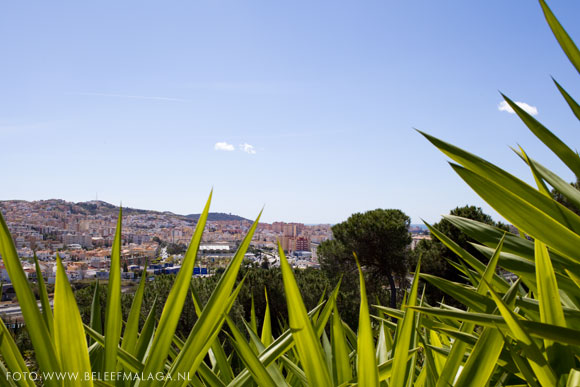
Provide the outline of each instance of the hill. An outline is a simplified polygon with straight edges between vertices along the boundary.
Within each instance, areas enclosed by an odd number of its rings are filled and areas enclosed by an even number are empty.
[[[91,215],[107,215],[116,216],[119,210],[118,206],[99,200],[95,200],[84,202],[70,202],[60,199],[49,199],[36,201],[12,200],[0,201],[0,208],[7,206],[16,206],[21,207],[21,212],[27,212],[41,210],[54,210],[61,211],[64,215],[68,214]],[[123,207],[123,215],[163,215],[189,221],[196,222],[199,218],[200,214],[181,215],[166,211],[159,211],[139,209]],[[224,213],[214,213],[210,212],[208,216],[208,221],[237,221],[248,220],[240,216]]]
[[[214,213],[210,212],[208,215],[208,221],[251,221],[251,220],[241,217],[241,216],[224,213]],[[191,215],[186,215],[187,218],[197,221],[199,218],[201,214],[189,214]]]

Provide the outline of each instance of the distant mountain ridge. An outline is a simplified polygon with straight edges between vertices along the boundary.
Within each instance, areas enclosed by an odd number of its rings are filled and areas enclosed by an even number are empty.
[[[58,208],[64,211],[68,211],[72,214],[94,215],[98,214],[107,215],[115,215],[119,212],[119,207],[104,201],[96,200],[75,203],[66,201],[61,199],[50,199],[46,200],[31,201],[19,200],[0,200],[0,208],[2,208],[4,203],[25,203],[40,208]],[[200,214],[181,215],[173,213],[169,211],[161,211],[138,209],[123,206],[123,215],[153,214],[160,215],[160,214],[173,216],[186,219],[192,221],[198,221]],[[208,215],[208,221],[234,221],[249,220],[239,216],[225,213],[211,212]]]
[[[227,214],[229,213],[210,213],[212,212],[208,213],[208,221],[250,221],[250,220],[237,215]],[[201,214],[189,214],[191,215],[186,215],[186,217],[196,221],[198,220]]]

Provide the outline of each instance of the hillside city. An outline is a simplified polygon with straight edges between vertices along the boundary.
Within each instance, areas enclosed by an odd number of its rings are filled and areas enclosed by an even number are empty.
[[[119,208],[102,201],[94,201],[75,203],[55,199],[28,202],[19,200],[0,201],[0,208],[5,218],[28,277],[34,279],[36,272],[32,258],[35,253],[40,262],[40,268],[48,283],[54,283],[56,270],[55,260],[58,253],[65,264],[69,280],[107,279],[111,252]],[[122,247],[121,251],[124,268],[123,279],[132,279],[143,270],[146,262],[148,275],[176,273],[194,231],[198,215],[178,215],[173,213],[131,209],[123,209]],[[309,225],[295,223],[275,222],[273,223],[259,223],[245,260],[267,267],[278,265],[277,240],[288,255],[293,266],[298,268],[319,267],[316,254],[317,247],[322,241],[331,238],[331,224]],[[249,219],[229,214],[210,213],[196,262],[195,275],[209,275],[228,264],[252,223]],[[428,237],[422,228],[413,227],[413,246],[418,240]],[[6,283],[10,281],[5,267],[0,263],[0,279]]]

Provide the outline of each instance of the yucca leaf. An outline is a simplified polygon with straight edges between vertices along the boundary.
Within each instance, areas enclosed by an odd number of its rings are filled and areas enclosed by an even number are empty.
[[[526,286],[534,292],[537,292],[536,271],[535,262],[517,255],[501,252],[499,264],[502,268],[510,272],[518,275]],[[574,304],[577,310],[580,306],[580,299],[574,283],[570,278],[562,273],[565,269],[562,270],[562,265],[553,262],[555,269],[563,271],[555,271],[557,281],[560,291],[566,292],[570,299]],[[485,256],[490,256],[494,251],[482,245],[473,245]],[[532,301],[530,298],[525,301]],[[535,308],[538,313],[539,309]]]
[[[254,296],[252,292],[251,294],[251,303],[250,320],[250,324],[254,332],[257,333],[257,321],[255,309]]]
[[[422,273],[420,277],[463,304],[472,309],[479,312],[490,312],[496,307],[492,300],[476,292],[474,288],[439,277]]]
[[[6,386],[11,387],[20,387],[15,383],[14,379],[6,367],[1,361],[0,363],[0,377],[6,385]],[[29,384],[24,384],[27,382],[24,382],[20,385],[25,386]],[[34,384],[29,385],[34,387]]]
[[[466,279],[468,279],[472,286],[476,287],[477,286],[478,286],[479,281],[478,283],[476,272],[468,268],[465,263],[463,259],[459,259],[459,264],[457,264],[451,260],[445,257],[446,261],[448,262],[453,266],[460,272],[464,274]]]
[[[452,240],[447,236],[429,224],[427,222],[423,221],[428,228],[431,234],[438,238],[442,243],[460,257],[464,261],[466,262],[474,269],[479,273],[482,274],[484,273],[486,266],[471,254],[464,249]],[[499,289],[506,290],[510,287],[505,280],[497,275],[494,275],[493,280],[495,285],[497,285]],[[501,234],[498,238],[498,241],[501,237]]]
[[[100,293],[99,281],[97,280],[95,284],[91,306],[91,310],[90,325],[92,329],[99,333],[103,334],[102,318],[101,314]]]
[[[465,343],[456,341],[453,345],[447,360],[437,383],[437,387],[445,386],[447,384],[453,384],[457,377],[457,374],[462,362],[466,347]],[[485,294],[486,285],[484,281],[491,282],[494,277],[501,250],[505,241],[506,233],[504,233],[498,243],[497,247],[484,272],[483,272],[481,280],[476,290],[477,293],[481,295]],[[470,322],[463,322],[460,327],[460,331],[466,333],[471,333],[474,328],[474,324]]]
[[[505,230],[480,222],[470,219],[452,215],[443,215],[443,218],[448,221],[471,238],[491,248],[495,249],[501,237],[505,234],[505,240],[501,251],[508,252],[527,257],[533,262],[534,252],[533,242],[510,233],[506,233]]]
[[[527,382],[529,386],[536,387],[541,387],[533,371],[530,366],[529,362],[523,357],[519,354],[523,351],[516,345],[514,344],[510,346],[509,353],[514,363],[520,372],[518,376],[522,378]],[[513,341],[507,337],[503,337],[507,344]]]
[[[277,359],[281,358],[285,353],[292,350],[295,343],[290,331],[288,329],[267,348],[261,353],[258,357],[264,366],[269,366]],[[245,386],[250,376],[249,370],[245,369],[236,376],[232,382],[227,385],[231,387],[240,386]]]
[[[548,187],[547,188],[546,184],[539,174],[535,164],[531,162],[527,154],[521,146],[519,148],[519,152],[514,150],[516,154],[520,155],[526,163],[530,168],[535,181],[539,191],[547,197],[551,198]]]
[[[576,369],[575,369],[570,370],[570,371],[566,386],[571,387],[580,386],[580,370]]]
[[[277,359],[289,350],[291,349],[294,344],[293,338],[290,331],[285,331],[282,335],[277,338],[272,344],[261,353],[258,357],[261,363],[266,367],[273,363]],[[228,386],[244,386],[250,376],[249,370],[242,370]]]
[[[427,378],[426,367],[422,367],[419,372],[419,374],[416,379],[415,384],[416,387],[425,387],[426,383],[429,387],[435,384],[428,383],[430,382],[426,380]]]
[[[208,366],[205,362],[201,362],[199,367],[198,370],[199,375],[205,380],[208,386],[213,387],[224,387],[226,386],[221,380]]]
[[[40,369],[44,372],[58,372],[61,370],[58,356],[50,333],[44,321],[19,259],[13,241],[3,217],[0,211],[0,254],[17,296],[23,317],[26,322],[31,341],[34,347],[36,360]],[[45,380],[46,386],[58,386],[61,384],[55,380]]]
[[[488,327],[498,327],[504,331],[508,329],[505,320],[501,316],[489,314],[462,311],[458,310],[447,310],[438,308],[422,307],[413,307],[412,309],[419,312],[429,314],[441,318],[453,318],[458,320]],[[529,320],[520,320],[519,322],[532,337],[542,339],[547,339],[559,342],[568,345],[580,346],[580,330],[560,327]]]
[[[580,157],[554,134],[528,113],[509,98],[502,94],[502,96],[508,104],[538,139],[539,139],[559,157],[577,177],[580,177]]]
[[[536,262],[536,271],[538,290],[537,297],[539,301],[540,319],[541,322],[558,326],[566,327],[566,322],[560,299],[558,287],[555,274],[549,257],[547,247],[540,240],[535,240]],[[568,348],[561,345],[550,340],[544,340],[545,348],[548,361],[553,368],[563,374],[574,366],[572,355]]]
[[[378,365],[378,369],[379,379],[380,382],[384,382],[390,378],[392,378],[393,374],[394,359],[391,359],[387,361]],[[408,360],[417,352],[418,348],[414,348],[410,350],[409,350],[407,354],[407,360]]]
[[[145,363],[144,373],[147,375],[163,371],[173,336],[187,296],[187,291],[192,275],[199,246],[207,218],[212,196],[210,191],[210,195],[202,213],[199,218],[189,246],[179,271],[165,303],[153,341],[151,349]],[[145,380],[141,380],[140,387],[150,386],[153,381]]]
[[[134,295],[127,321],[123,334],[123,338],[121,347],[130,353],[135,354],[136,345],[138,334],[139,319],[141,314],[141,308],[145,285],[147,277],[146,272],[147,266],[145,265],[140,281],[139,285]]]
[[[282,363],[288,372],[289,376],[292,375],[294,379],[299,381],[303,386],[308,386],[308,381],[304,372],[297,364],[292,361],[286,356],[282,355],[280,359]],[[295,384],[289,383],[290,386]]]
[[[573,41],[559,22],[548,6],[544,0],[539,0],[546,19],[554,35],[565,53],[578,72],[580,72],[580,52]]]
[[[136,343],[135,350],[135,357],[140,361],[144,360],[148,349],[152,343],[154,335],[155,329],[155,315],[157,304],[157,297],[155,297],[148,315],[142,328]]]
[[[503,350],[500,357],[497,361],[497,366],[501,367],[505,371],[509,372],[509,374],[524,379],[523,375],[520,372],[515,363],[511,357],[509,352],[506,348],[506,345],[504,345],[504,352]],[[441,356],[445,358],[449,355],[450,351],[449,347],[446,346],[442,347],[437,347],[433,345],[428,345],[433,352],[437,355]],[[466,338],[462,335],[458,335],[455,337],[459,340],[463,340]],[[464,360],[467,361],[467,357],[471,352],[466,352],[464,356]],[[491,379],[492,382],[497,379],[494,372]],[[475,338],[472,341],[474,345],[478,338]],[[458,379],[460,375],[463,371],[458,374]],[[454,333],[456,334],[460,331],[456,331]],[[512,339],[507,338],[508,341]],[[459,386],[458,382],[455,384]],[[530,373],[533,375],[533,372]]]
[[[446,319],[442,319],[437,322],[433,320],[423,320],[423,325],[431,329],[435,327],[439,327],[444,326],[450,328],[459,328],[459,324],[454,320]],[[395,319],[401,320],[404,318],[405,312],[398,309],[394,309],[384,306],[376,306],[375,304],[375,308],[382,310],[386,314]],[[398,330],[400,325],[390,322],[384,319],[381,319],[373,315],[373,317],[382,321],[393,330]],[[443,301],[439,304],[444,307]]]
[[[43,275],[42,274],[36,253],[33,254],[34,259],[37,279],[39,293],[39,297],[41,302],[42,310],[42,314],[44,318],[46,324],[51,335],[55,334],[54,333],[54,324],[52,311]]]
[[[450,325],[438,321],[432,320],[424,320],[422,323],[425,328],[430,329],[441,329],[445,328],[452,329],[457,329],[459,326],[458,322],[456,325],[458,326]],[[399,314],[394,313],[386,310],[389,307],[381,307],[379,308],[385,308],[385,313],[390,316],[401,321],[404,317],[405,313]],[[371,315],[372,318],[387,325],[390,323],[394,325],[395,329],[400,326],[398,324],[394,324],[390,321],[384,318],[375,315]],[[393,348],[396,346],[396,340],[393,340],[391,344]],[[429,308],[428,309],[440,310],[441,309]]]
[[[468,346],[473,346],[478,342],[479,337],[473,333],[466,333],[459,330],[444,328],[436,327],[429,331],[435,333],[435,330],[439,332],[444,333],[449,337],[460,340],[468,344]],[[443,344],[439,344],[433,343],[432,346],[435,347],[443,347]]]
[[[441,341],[438,333],[433,330],[429,330],[429,342],[433,345],[439,347],[443,345],[442,341]],[[434,354],[434,360],[436,368],[437,374],[438,376],[440,373],[444,367],[445,359],[442,355],[438,354]]]
[[[524,350],[532,368],[535,374],[542,385],[551,386],[556,384],[556,376],[544,356],[526,330],[522,325],[518,317],[501,299],[490,287],[489,290],[490,293],[497,306],[500,313],[504,319],[512,336],[517,340]]]
[[[293,348],[295,344],[293,334],[288,328],[280,336],[275,339],[273,343],[262,352],[259,356],[260,361],[266,366],[269,366],[270,364]],[[315,324],[315,329],[317,335],[321,335],[331,314],[326,312],[328,308],[332,312],[335,304],[334,301],[340,285],[340,280],[328,301],[324,306]],[[249,371],[245,370],[238,374],[235,378],[229,385],[230,387],[243,386],[248,381],[250,376]],[[343,322],[343,329],[352,347],[356,346],[356,335],[348,325]],[[310,318],[314,315],[319,312],[323,305],[320,304],[307,313]]]
[[[116,371],[117,359],[117,350],[120,340],[122,324],[121,299],[121,250],[122,210],[120,207],[117,223],[116,231],[111,250],[111,256],[107,296],[107,302],[105,314],[105,327],[104,366],[103,371],[112,373]]]
[[[524,280],[529,280],[533,279],[535,287],[535,265],[534,261],[526,256],[522,256],[521,254],[515,254],[506,252],[507,248],[504,248],[499,257],[499,265],[508,271],[517,274],[522,273],[521,277]],[[485,257],[490,258],[495,251],[495,247],[489,247],[475,243],[469,243]]]
[[[576,117],[580,120],[580,106],[569,94],[553,77],[552,79],[553,81],[564,98],[573,112]]]
[[[379,336],[376,343],[376,360],[378,364],[379,364],[388,360],[388,352],[392,350],[387,347],[387,341],[386,337],[391,335],[386,332],[386,328],[384,322],[380,320],[379,332]],[[383,316],[378,316],[384,319],[384,314]],[[381,314],[383,313],[378,313]]]
[[[12,337],[10,332],[5,325],[2,319],[0,317],[0,354],[2,355],[2,359],[7,368],[6,372],[18,375],[28,375],[29,370],[21,354],[17,345]],[[25,377],[18,381],[18,385],[34,387],[35,385],[32,379]],[[3,382],[12,382],[12,385],[16,385],[16,382],[11,378],[7,374]]]
[[[240,333],[235,324],[227,314],[225,317],[231,332],[232,332],[231,342],[243,363],[244,363],[253,376],[254,380],[258,385],[267,387],[269,386],[276,387],[276,384],[264,366],[257,357],[244,336]]]
[[[478,385],[483,386],[487,385],[490,379],[502,352],[504,344],[504,339],[500,331],[495,328],[486,327],[483,331],[472,350],[466,362],[456,383],[457,386],[470,385]],[[504,301],[510,305],[514,302],[519,282],[516,281],[504,296]]]
[[[450,215],[444,215],[443,217],[470,237],[491,248],[495,249],[499,240],[505,234],[504,244],[502,248],[502,257],[505,252],[514,254],[522,258],[527,260],[533,264],[535,261],[534,243],[526,238],[519,237],[505,231],[486,224],[469,219]],[[566,268],[571,268],[580,272],[580,265],[550,250],[550,257],[554,266],[558,270],[563,270]],[[500,255],[500,265],[504,265],[501,260]]]
[[[425,133],[419,132],[441,151],[456,162],[473,173],[488,181],[502,187],[503,190],[523,199],[538,210],[551,216],[557,222],[564,225],[574,231],[580,233],[580,218],[570,210],[554,200],[542,194],[520,179],[512,175],[491,163],[479,157],[453,145],[438,139]],[[573,151],[566,147],[572,154],[577,162],[578,171],[580,172],[580,159]],[[539,125],[541,125],[518,106],[514,104],[515,108],[527,115]],[[566,153],[568,161],[572,156]],[[529,231],[524,227],[519,227],[527,232]],[[510,103],[510,99],[505,99]]]
[[[425,377],[425,382],[420,383],[426,383],[431,386],[435,386],[438,379],[438,373],[437,368],[435,364],[434,354],[430,347],[428,346],[424,337],[420,334],[417,334],[418,338],[422,345],[424,350],[424,361],[421,372],[424,376],[420,375],[421,379]]]
[[[309,312],[308,315],[311,316],[311,319],[315,328],[315,331],[318,337],[320,337],[325,329],[327,323],[330,318],[333,311],[336,305],[336,300],[338,296],[339,291],[342,280],[342,277],[338,282],[326,303],[323,301],[319,302],[318,306],[314,310]],[[320,305],[324,305],[323,309]]]
[[[338,312],[338,309],[335,305],[332,317],[331,328],[332,352],[333,354],[332,359],[334,360],[333,377],[336,385],[339,385],[348,381],[352,378],[352,369],[349,358],[349,354],[350,352],[340,316]],[[385,362],[388,359],[384,359]]]
[[[392,308],[386,306],[380,305],[372,305],[381,312],[381,314],[391,317],[395,320],[401,320],[405,317],[405,312],[401,310]],[[387,323],[388,321],[386,318],[372,315],[374,318],[384,322]],[[391,327],[395,329],[399,326],[398,324],[391,322]]]
[[[411,347],[413,331],[415,327],[414,324],[415,313],[412,307],[416,305],[420,272],[420,267],[421,261],[419,258],[415,272],[411,289],[405,305],[405,314],[402,321],[399,322],[400,328],[399,326],[400,332],[395,344],[395,352],[393,358],[393,366],[395,370],[390,379],[389,386],[394,387],[404,387],[407,377],[406,373],[408,357],[408,353]]]
[[[91,373],[91,368],[85,333],[80,315],[73,292],[68,281],[66,273],[59,256],[57,254],[57,266],[56,281],[54,299],[55,345],[60,356],[60,360],[62,367],[62,371],[71,375],[76,374],[82,377]],[[67,380],[67,385],[72,386],[93,386],[92,378],[87,378],[90,380],[73,379],[72,377]]]
[[[580,208],[580,192],[576,188],[536,161],[530,158],[524,158],[521,152],[515,151],[519,156],[532,167],[534,168],[536,173],[567,199],[571,203]]]
[[[120,347],[119,346],[117,353],[119,362],[128,370],[135,373],[142,373],[144,365],[135,357]],[[84,327],[85,333],[91,337],[97,343],[102,346],[106,345],[105,344],[105,339],[103,335],[95,331],[89,326],[85,324]],[[56,322],[56,315],[55,320]]]
[[[280,369],[277,364],[273,363],[266,367],[267,370],[275,384],[281,386],[285,385],[284,377]],[[253,331],[251,327],[247,322],[243,320],[243,322],[250,337],[251,345],[252,343],[260,354],[265,350],[265,347],[261,341],[260,337]],[[302,371],[299,373],[294,372],[296,376],[300,378],[304,375]],[[281,356],[280,359],[284,358],[284,356]]]
[[[212,334],[223,322],[223,315],[235,300],[230,300],[236,281],[239,270],[245,254],[251,242],[254,233],[258,224],[262,212],[260,211],[259,215],[250,228],[241,243],[235,255],[228,265],[226,269],[212,293],[201,315],[196,322],[186,341],[183,349],[175,360],[170,371],[171,374],[179,374],[188,372],[194,373],[197,366],[213,342],[213,340],[207,341]],[[176,382],[167,379],[166,385],[171,385]],[[199,239],[196,244],[199,245]],[[191,278],[191,272],[188,277]]]
[[[417,374],[416,370],[417,368],[417,355],[418,354],[414,353],[409,361],[407,365],[407,379],[406,383],[407,387],[414,387]],[[422,330],[420,329],[422,321],[425,317],[419,314],[415,314],[414,319],[414,327],[411,338],[411,347],[414,348],[418,347],[418,337]],[[419,305],[422,306],[424,305],[425,294],[426,288],[424,287],[419,301]],[[417,280],[421,279],[419,274],[419,276],[417,276]]]
[[[95,284],[91,306],[90,325],[92,329],[101,334],[103,333],[102,318],[101,313],[100,292],[99,281],[97,280]],[[99,345],[89,352],[92,372],[103,372],[104,360],[104,348]],[[95,341],[89,336],[89,344],[91,344]]]
[[[264,288],[266,306],[262,326],[261,341],[266,348],[272,343],[272,334],[271,321],[270,310],[267,292],[267,288]]]
[[[228,383],[232,381],[234,377],[233,372],[229,363],[223,347],[220,342],[219,339],[215,339],[211,346],[210,350],[213,354],[217,368],[220,374],[222,380],[226,383]],[[200,304],[199,298],[193,286],[193,283],[190,283],[190,288],[195,309],[197,317],[201,316],[202,310]]]
[[[342,322],[342,326],[345,333],[346,338],[349,343],[350,348],[355,348],[357,343],[357,338],[356,333],[352,330],[348,324],[343,321]]]
[[[198,376],[197,374],[195,375],[193,375],[193,377],[191,381],[190,382],[193,387],[207,387],[201,380]]]
[[[302,297],[291,268],[287,261],[281,246],[278,242],[278,247],[280,258],[280,266],[282,272],[288,310],[290,328],[306,375],[311,385],[321,386],[328,386],[332,385],[332,380],[329,374],[318,337],[307,314]]]
[[[380,385],[386,385],[387,380],[392,377],[393,373],[393,358],[387,361],[378,365],[378,370],[379,380],[382,384]],[[346,386],[352,386],[359,385],[357,378],[349,380],[351,381],[344,383],[340,385],[341,387]],[[408,351],[407,359],[411,359],[412,356],[417,352],[418,348],[414,348]]]
[[[205,337],[198,353],[192,353],[193,357],[189,371],[182,372],[190,375],[194,374],[199,366],[203,361],[211,346],[216,344],[216,341],[222,329],[222,327],[225,322],[225,317],[231,309],[240,292],[247,277],[247,273],[238,284],[225,302],[225,306],[223,314],[214,322],[214,328],[208,332],[208,336]],[[181,351],[179,355],[183,354],[188,344],[187,342],[179,344]],[[206,311],[207,307],[201,314],[199,319],[205,320],[208,318],[203,316],[204,311]],[[178,355],[177,354],[172,358],[177,359]],[[175,373],[170,370],[170,374],[175,374]],[[208,303],[208,306],[211,302],[211,297]],[[174,342],[176,341],[176,337],[174,337]],[[183,373],[177,372],[178,375]],[[167,380],[165,384],[169,384]],[[224,275],[227,275],[227,271]],[[188,339],[191,337],[191,333]]]
[[[580,288],[580,276],[571,271],[567,269],[566,268],[566,272],[568,275],[579,288]]]
[[[326,291],[326,285],[317,303],[317,305],[323,304],[325,299]],[[311,319],[313,323],[316,323],[319,317],[320,310],[319,310],[312,315]],[[337,286],[339,286],[342,280],[342,277],[341,277]]]
[[[366,289],[364,278],[357,256],[354,254],[359,273],[360,289],[360,300],[359,321],[357,347],[357,379],[359,384],[363,386],[367,386],[371,387],[379,384],[373,335],[370,319]]]
[[[580,263],[577,252],[580,248],[580,236],[554,219],[549,215],[541,211],[525,200],[491,181],[484,178],[460,166],[452,164],[453,168],[466,183],[483,199],[510,222],[522,229],[535,238],[541,240],[554,249],[565,255],[573,262]]]
[[[520,297],[516,300],[516,304],[524,314],[533,316],[532,320],[536,321],[540,320],[539,302],[537,300],[527,297]],[[567,325],[572,326],[580,326],[580,310],[573,308],[562,306],[562,308]],[[560,289],[560,295],[562,292]]]
[[[287,375],[285,379],[285,383],[289,386],[297,386],[302,384],[295,373],[288,370],[287,371]],[[298,355],[294,346],[289,352],[289,354],[288,354],[293,360],[298,361]],[[305,385],[309,385],[307,378],[305,383]],[[281,361],[282,357],[280,357]]]
[[[461,258],[458,263],[446,257],[443,257],[446,262],[464,275],[459,276],[464,280],[469,282],[471,287],[477,287],[479,283],[480,274],[474,270],[467,267],[465,263]]]

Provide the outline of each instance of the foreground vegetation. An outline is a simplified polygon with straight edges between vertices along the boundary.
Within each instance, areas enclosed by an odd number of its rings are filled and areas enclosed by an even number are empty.
[[[266,302],[261,330],[254,321],[234,321],[230,314],[248,276],[237,281],[241,265],[259,219],[259,215],[205,304],[191,285],[193,268],[209,210],[211,195],[200,218],[180,270],[170,289],[158,320],[153,311],[141,322],[140,314],[147,290],[144,276],[132,301],[127,317],[123,317],[120,273],[121,213],[112,252],[111,269],[103,312],[97,287],[88,325],[84,323],[60,259],[58,264],[53,313],[41,275],[39,285],[42,307],[38,308],[4,221],[0,216],[0,252],[15,288],[34,350],[38,373],[32,374],[4,323],[0,321],[0,342],[2,385],[31,386],[36,382],[49,386],[113,386],[181,386],[302,385],[319,386],[342,385],[379,386],[517,385],[528,384],[533,386],[580,385],[580,217],[550,196],[549,185],[580,209],[580,192],[520,149],[515,151],[528,166],[538,187],[534,188],[489,162],[430,135],[423,135],[453,161],[452,167],[467,184],[520,231],[518,236],[495,226],[456,216],[446,216],[446,220],[478,242],[474,248],[487,258],[487,265],[432,226],[430,232],[459,257],[449,263],[465,277],[468,285],[422,273],[419,258],[411,286],[400,309],[368,303],[363,273],[356,256],[352,256],[359,274],[360,303],[357,333],[343,322],[337,300],[340,283],[330,292],[322,295],[311,310],[307,309],[293,272],[280,248],[281,269],[288,319],[277,324],[270,302]],[[580,178],[580,157],[531,116],[505,96],[507,102],[530,129]],[[545,4],[541,2],[549,25],[574,66],[580,71],[580,53]],[[465,306],[465,311],[442,302],[436,307],[427,304],[420,283],[436,287]],[[187,299],[191,299],[197,318],[186,336],[175,334]],[[559,84],[555,84],[576,116],[580,119],[580,107]],[[518,276],[512,283],[496,273],[499,267]],[[274,325],[286,327],[275,335]]]

